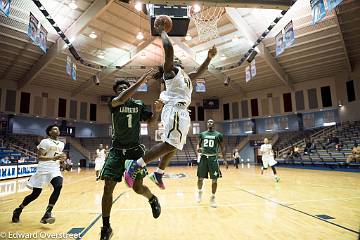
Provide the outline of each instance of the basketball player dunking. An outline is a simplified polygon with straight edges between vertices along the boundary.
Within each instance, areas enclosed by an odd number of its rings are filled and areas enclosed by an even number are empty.
[[[160,33],[165,54],[165,62],[160,72],[163,71],[162,77],[165,83],[166,90],[161,93],[160,98],[164,105],[162,110],[161,119],[164,126],[165,137],[164,142],[158,144],[152,147],[143,157],[136,160],[127,160],[125,164],[126,168],[125,175],[125,179],[128,185],[132,186],[137,176],[148,163],[156,160],[162,157],[158,168],[155,173],[150,174],[150,179],[162,189],[166,189],[162,180],[165,169],[177,149],[181,151],[186,141],[187,136],[190,125],[190,117],[187,109],[191,102],[191,96],[193,88],[191,83],[206,71],[211,60],[217,53],[215,46],[208,51],[208,56],[201,66],[194,72],[187,74],[183,71],[180,63],[174,61],[174,50],[171,41],[166,33],[172,29],[164,25],[171,23],[171,19],[167,16],[162,16],[157,18],[154,25],[155,29]],[[165,32],[165,27],[167,28]]]
[[[62,152],[64,148],[64,143],[58,140],[60,133],[58,126],[54,125],[47,126],[46,133],[48,138],[42,140],[37,147],[38,151],[38,155],[37,157],[39,162],[36,173],[28,179],[27,186],[28,188],[32,189],[32,193],[24,198],[24,199],[20,206],[13,211],[12,222],[16,223],[19,222],[20,215],[22,211],[28,204],[37,199],[42,191],[43,187],[51,183],[53,187],[53,191],[49,199],[49,203],[46,209],[45,213],[40,222],[44,224],[48,223],[51,224],[55,222],[55,219],[52,215],[52,210],[59,197],[62,188],[63,180],[60,170],[60,166],[59,162],[67,159],[66,154]]]

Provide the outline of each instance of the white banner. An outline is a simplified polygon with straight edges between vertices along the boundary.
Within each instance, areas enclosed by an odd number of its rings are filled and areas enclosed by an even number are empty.
[[[246,74],[246,83],[250,81],[251,79],[251,77],[250,66],[247,66],[245,70]]]

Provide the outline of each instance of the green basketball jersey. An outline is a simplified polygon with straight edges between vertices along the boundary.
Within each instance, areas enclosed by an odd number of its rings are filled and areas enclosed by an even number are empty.
[[[223,136],[220,132],[216,131],[205,131],[201,133],[200,132],[199,138],[201,145],[201,153],[204,154],[217,154],[219,150],[220,146],[220,142],[222,141],[223,137]]]
[[[145,121],[151,118],[152,112],[146,110],[143,101],[133,99],[129,99],[127,102],[115,108],[111,106],[111,102],[109,103],[109,107],[111,112],[112,122],[112,146],[119,148],[128,148],[136,146],[140,144],[139,138],[140,136],[140,121]]]

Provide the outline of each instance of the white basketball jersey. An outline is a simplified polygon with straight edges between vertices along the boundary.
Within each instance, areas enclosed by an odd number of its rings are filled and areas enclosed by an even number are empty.
[[[37,148],[43,152],[45,152],[45,156],[51,157],[54,156],[61,154],[64,148],[64,143],[60,141],[47,138],[48,139],[43,139],[37,147]],[[38,171],[47,171],[58,170],[59,168],[59,162],[50,160],[51,161],[39,161],[38,167]]]
[[[262,154],[263,157],[266,157],[273,156],[272,145],[270,144],[262,144],[260,148],[260,150]]]
[[[180,102],[184,102],[187,108],[190,105],[191,101],[191,95],[193,90],[193,86],[192,85],[191,80],[187,74],[179,67],[177,67],[178,71],[177,75],[172,79],[166,79],[165,82],[166,90],[160,93],[160,100],[164,102],[164,104],[175,104]]]
[[[102,150],[98,149],[97,148],[96,153],[97,154],[96,158],[105,159],[106,158],[105,149],[100,149]]]

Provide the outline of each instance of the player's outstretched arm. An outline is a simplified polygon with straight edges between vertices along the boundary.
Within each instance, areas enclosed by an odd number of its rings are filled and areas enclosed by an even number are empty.
[[[171,42],[166,32],[164,31],[162,31],[161,36],[163,46],[165,53],[164,71],[165,75],[174,75],[173,68],[174,54],[174,50]],[[170,78],[174,76],[169,76]]]
[[[212,59],[213,58],[214,58],[217,53],[217,50],[215,46],[214,46],[210,49],[209,49],[207,58],[206,59],[197,70],[188,74],[188,75],[192,81],[193,81],[199,77],[208,69],[208,65],[209,65]]]
[[[116,107],[123,104],[131,97],[135,94],[138,87],[145,82],[152,78],[151,74],[153,71],[152,67],[151,69],[147,71],[144,75],[140,77],[138,81],[127,89],[123,91],[123,92],[113,99],[111,103],[112,107]]]

